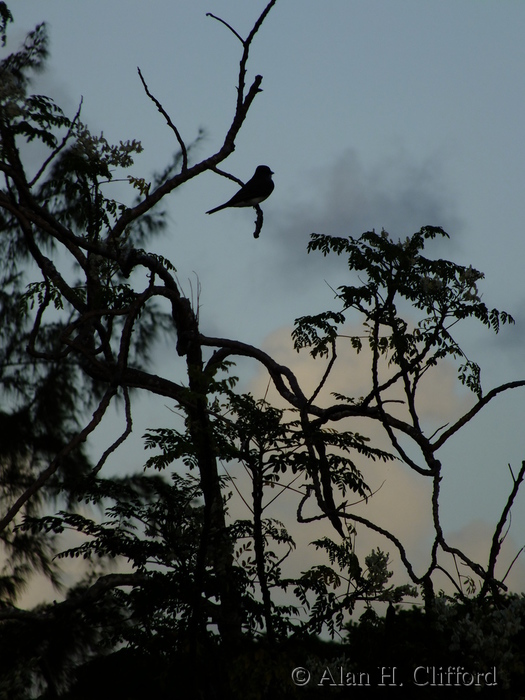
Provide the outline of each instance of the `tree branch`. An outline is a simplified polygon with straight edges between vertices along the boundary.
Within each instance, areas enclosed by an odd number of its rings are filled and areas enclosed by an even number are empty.
[[[525,461],[523,461],[520,469],[516,478],[512,474],[512,469],[508,465],[513,477],[513,486],[494,532],[487,570],[488,578],[485,579],[482,589],[480,593],[480,597],[484,596],[488,590],[491,582],[495,579],[495,569],[498,556],[505,537],[502,537],[503,529],[508,518],[512,507],[519,490],[521,484],[525,477]]]
[[[106,391],[97,408],[93,414],[91,421],[62,448],[46,469],[43,470],[35,481],[21,495],[16,501],[7,511],[5,515],[0,521],[0,532],[4,530],[8,525],[16,516],[26,503],[48,480],[60,467],[63,459],[84,442],[100,423],[113,397],[116,393],[116,387],[109,387]]]
[[[102,576],[92,585],[81,592],[76,593],[65,600],[46,607],[43,611],[29,611],[20,609],[13,606],[0,611],[0,620],[18,620],[32,622],[45,622],[69,610],[80,608],[87,604],[94,603],[110,590],[123,586],[139,587],[147,584],[150,579],[147,574],[137,572],[135,573],[115,573]]]
[[[174,133],[181,149],[182,155],[182,172],[186,171],[188,166],[188,155],[186,146],[177,128],[173,123],[170,117],[161,104],[152,94],[147,85],[139,67],[136,68],[146,93],[148,96],[154,103],[157,107],[158,111],[164,116],[169,126]]]
[[[72,120],[68,130],[61,143],[58,145],[44,162],[34,177],[29,184],[29,188],[33,187],[39,179],[53,159],[61,152],[68,142],[79,119],[82,107],[83,99],[82,96],[80,102],[77,112]]]
[[[525,380],[516,380],[518,381],[509,382],[492,389],[483,397],[466,413],[438,438],[433,444],[433,449],[437,450],[453,435],[468,422],[484,407],[494,398],[499,394],[508,390],[525,386]]]

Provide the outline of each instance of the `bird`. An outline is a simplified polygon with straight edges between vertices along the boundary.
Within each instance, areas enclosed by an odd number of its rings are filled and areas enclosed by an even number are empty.
[[[229,200],[223,204],[206,212],[207,214],[211,214],[228,207],[240,207],[255,206],[269,197],[274,188],[274,184],[272,180],[273,171],[266,165],[258,165],[252,178]]]

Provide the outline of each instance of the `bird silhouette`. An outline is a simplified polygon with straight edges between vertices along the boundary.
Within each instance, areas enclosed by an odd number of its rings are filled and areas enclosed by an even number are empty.
[[[241,207],[254,206],[265,200],[272,192],[274,188],[274,184],[271,177],[273,173],[269,167],[265,165],[259,165],[256,169],[255,173],[251,179],[229,200],[223,204],[206,212],[207,214],[211,214],[228,207]]]

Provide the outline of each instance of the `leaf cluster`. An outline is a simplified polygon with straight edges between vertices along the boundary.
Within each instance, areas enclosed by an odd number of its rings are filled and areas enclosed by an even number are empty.
[[[359,285],[340,285],[336,297],[342,304],[342,311],[330,311],[297,319],[293,335],[296,349],[309,346],[312,356],[325,355],[340,335],[340,328],[351,310],[359,314],[372,353],[386,357],[390,363],[419,378],[429,368],[445,357],[462,358],[463,362],[459,368],[460,381],[481,397],[478,365],[467,358],[452,333],[453,326],[466,319],[475,319],[497,333],[502,324],[515,322],[509,313],[488,308],[482,300],[478,288],[483,273],[447,260],[427,258],[423,253],[426,242],[438,237],[447,238],[448,234],[439,227],[426,226],[403,241],[394,241],[384,229],[380,235],[371,230],[357,238],[344,238],[313,234],[308,249],[326,255],[331,252],[347,256],[349,270],[364,281]],[[362,337],[353,336],[350,343],[358,353],[362,348]]]
[[[388,554],[378,549],[371,552],[365,559],[365,570],[361,567],[350,537],[338,544],[326,536],[312,542],[317,550],[323,550],[327,555],[330,565],[322,564],[313,566],[298,579],[295,592],[303,604],[310,612],[310,616],[303,629],[309,633],[320,634],[326,626],[332,638],[345,627],[358,602],[364,602],[368,610],[372,603],[379,601],[393,603],[402,601],[408,596],[417,596],[417,589],[411,585],[392,586],[387,584],[393,573],[388,568],[389,561]]]

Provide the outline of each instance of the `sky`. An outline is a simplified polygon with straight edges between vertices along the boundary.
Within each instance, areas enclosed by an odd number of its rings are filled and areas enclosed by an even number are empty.
[[[231,209],[206,217],[203,212],[227,200],[237,190],[231,181],[207,173],[168,197],[169,226],[151,249],[170,258],[184,290],[199,290],[202,332],[252,343],[293,364],[306,382],[318,369],[291,349],[290,333],[296,317],[334,307],[332,287],[351,282],[343,261],[305,252],[311,232],[345,236],[384,228],[394,237],[404,238],[426,224],[442,226],[452,238],[426,251],[480,269],[487,275],[480,287],[486,305],[509,311],[518,323],[496,336],[471,324],[459,333],[468,356],[482,365],[484,389],[524,376],[525,298],[522,269],[525,250],[522,222],[525,103],[525,3],[481,0],[365,0],[279,0],[255,38],[248,66],[249,80],[261,73],[263,91],[256,97],[232,155],[221,166],[246,181],[259,163],[271,166],[276,190],[264,205],[264,227],[259,240],[253,240],[253,210]],[[203,128],[205,135],[193,154],[199,159],[214,152],[222,141],[234,111],[241,44],[227,28],[205,13],[219,15],[245,37],[266,2],[223,0],[92,1],[88,2],[18,0],[10,5],[15,19],[6,51],[15,48],[34,25],[46,20],[51,38],[48,70],[38,78],[36,91],[51,95],[72,116],[83,98],[82,118],[95,133],[103,131],[110,142],[138,138],[145,147],[129,173],[149,179],[178,147],[171,132],[141,87],[137,67],[189,144]],[[525,454],[523,427],[525,389],[499,399],[442,450],[444,527],[451,537],[478,552],[502,509],[511,486],[509,462],[516,473]],[[395,514],[400,532],[410,538],[420,529],[427,495],[411,474],[392,472],[375,508]],[[451,367],[427,388],[427,419],[445,422],[471,399],[455,387]],[[135,435],[122,462],[133,463],[144,428],[171,424],[170,405],[146,397],[136,409]],[[509,545],[522,547],[525,528],[525,498],[522,493],[515,506]],[[268,380],[252,362],[238,363],[244,386],[263,393]],[[120,429],[124,417],[117,414],[99,435],[101,452]],[[168,373],[174,350],[167,344],[159,348],[155,361]],[[525,589],[525,566],[519,566],[513,586]],[[411,502],[410,508],[398,507],[401,491]],[[361,381],[363,369],[357,369],[349,390]],[[424,535],[414,539],[415,551],[423,546]]]

